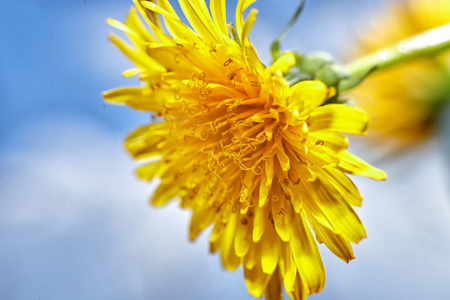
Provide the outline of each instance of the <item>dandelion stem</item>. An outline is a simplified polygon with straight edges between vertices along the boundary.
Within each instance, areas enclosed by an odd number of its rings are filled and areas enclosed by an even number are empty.
[[[425,32],[410,38],[401,41],[393,46],[368,55],[349,63],[345,68],[350,77],[339,90],[347,90],[355,86],[367,76],[372,71],[378,71],[416,58],[435,55],[444,50],[450,49],[450,23]]]

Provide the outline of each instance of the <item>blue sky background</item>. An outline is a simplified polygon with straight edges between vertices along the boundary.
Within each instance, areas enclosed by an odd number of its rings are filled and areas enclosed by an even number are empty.
[[[0,250],[0,299],[254,299],[247,293],[241,269],[232,274],[223,270],[216,255],[208,254],[208,232],[203,233],[196,243],[189,243],[187,235],[189,212],[180,210],[175,203],[157,211],[146,203],[154,186],[139,181],[132,175],[135,165],[122,148],[121,143],[125,135],[134,128],[149,121],[149,116],[129,109],[105,104],[100,96],[103,90],[135,83],[134,79],[124,79],[119,74],[132,65],[108,42],[107,33],[113,30],[104,22],[108,16],[123,21],[132,2],[127,0],[24,0],[1,2],[0,7]],[[387,171],[390,180],[383,182],[354,178],[365,198],[363,206],[358,211],[366,226],[368,238],[355,247],[356,260],[346,264],[321,247],[327,274],[327,283],[324,292],[309,299],[445,299],[449,293],[450,263],[450,201],[448,194],[448,162],[443,155],[449,151],[449,143],[434,139],[422,147],[389,161],[379,161],[376,154],[359,144],[352,150]],[[383,9],[383,0],[309,0],[301,18],[283,44],[284,49],[318,50],[329,51],[337,57],[347,57],[356,33]],[[260,0],[253,6],[259,9],[258,21],[252,32],[251,38],[264,62],[269,63],[268,45],[281,30],[297,2]],[[450,135],[448,118],[442,124],[442,131]],[[229,0],[230,13],[237,2]]]

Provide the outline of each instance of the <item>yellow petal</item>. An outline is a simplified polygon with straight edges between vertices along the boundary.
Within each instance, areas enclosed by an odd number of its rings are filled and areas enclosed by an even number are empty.
[[[267,185],[267,176],[266,171],[265,173],[263,168],[263,172],[261,176],[261,181],[260,185],[259,198],[258,206],[261,207],[263,207],[269,200],[269,196],[270,186]]]
[[[180,29],[179,31],[179,26],[175,25],[176,19],[180,20],[179,17],[176,12],[173,8],[169,1],[165,0],[158,0],[158,4],[161,9],[167,12],[171,17],[166,19],[165,17],[166,25],[166,26],[169,32],[175,37],[179,37],[181,34]],[[147,9],[148,4],[144,4],[144,5]],[[157,12],[156,9],[155,12]]]
[[[236,28],[238,36],[241,37],[244,24],[243,14],[245,9],[257,0],[239,0],[237,5],[236,14]]]
[[[143,70],[138,68],[130,68],[132,69],[128,69],[123,72],[122,71],[122,76],[126,78],[135,76],[141,74],[142,74]]]
[[[225,228],[225,229],[220,238],[220,246],[222,263],[225,268],[230,271],[234,271],[238,266],[240,262],[240,258],[236,254],[234,248],[234,237],[236,230],[237,221],[238,213],[233,213],[230,217]]]
[[[261,263],[263,272],[267,274],[272,274],[277,266],[280,248],[279,245],[279,240],[277,235],[272,225],[268,227],[264,233],[261,244]]]
[[[156,39],[151,35],[145,26],[142,22],[138,15],[137,9],[133,7],[134,8],[131,8],[127,17],[126,24],[126,25],[136,33],[142,41],[148,42],[151,43],[155,43]]]
[[[111,34],[109,37],[112,43],[120,50],[137,66],[142,69],[150,70],[155,72],[163,70],[163,71],[166,69],[161,68],[160,64],[149,57],[141,54],[143,53],[139,50],[136,50],[131,47],[121,39],[115,35]]]
[[[353,250],[349,242],[340,236],[318,222],[315,221],[313,217],[308,219],[309,223],[316,235],[318,241],[323,242],[330,251],[338,257],[347,263],[354,258]]]
[[[349,142],[347,137],[341,134],[333,132],[320,131],[318,132],[311,132],[308,137],[308,139],[312,144],[319,145],[331,150],[336,153],[340,152],[344,150],[349,147]]]
[[[168,28],[170,28],[170,32],[177,38],[189,40],[192,44],[193,42],[203,44],[202,40],[187,26],[183,23],[180,20],[176,14],[175,15],[165,10],[159,6],[154,3],[147,1],[141,1],[142,5],[146,8],[157,13],[161,14],[166,22]],[[164,42],[163,44],[170,44],[174,45],[175,43],[172,41],[169,43]]]
[[[287,156],[283,148],[283,147],[282,143],[281,145],[280,143],[276,149],[276,154],[280,165],[283,171],[288,171],[290,168],[290,160],[288,154]]]
[[[159,19],[156,13],[152,11],[146,11],[143,5],[144,1],[138,0],[133,0],[134,3],[140,14],[144,19],[149,27],[156,37],[161,43],[168,44],[174,44],[171,37],[170,37],[166,34],[164,32],[161,28],[161,23],[160,25]]]
[[[361,135],[366,134],[369,118],[365,112],[357,108],[341,104],[331,104],[317,107],[310,115],[309,123],[311,132],[316,131],[324,130],[328,131],[355,134]]]
[[[278,270],[276,270],[273,275],[272,275],[266,288],[265,295],[265,300],[282,300],[282,280],[281,275],[280,275]]]
[[[129,87],[125,88],[120,88],[104,92],[103,91],[103,96],[105,100],[106,101],[115,104],[125,105],[130,99],[134,99],[139,97],[143,97],[142,94],[142,88],[138,87]]]
[[[264,233],[266,228],[267,218],[268,217],[267,208],[255,205],[254,210],[253,230],[252,237],[253,242],[259,242],[261,238]]]
[[[288,94],[289,98],[289,102],[288,109],[294,112],[294,115],[303,116],[307,115],[314,109],[320,105],[326,100],[327,94],[327,89],[326,85],[322,82],[317,80],[311,81],[302,81],[296,84],[290,88]]]
[[[278,199],[271,199],[272,208],[271,213],[275,227],[276,231],[278,234],[281,240],[286,242],[290,240],[291,236],[291,232],[290,228],[295,225],[293,225],[288,215],[288,207],[290,204],[282,198],[280,198],[285,196],[281,191],[279,184],[275,186],[274,193]]]
[[[210,7],[212,16],[215,24],[225,36],[228,36],[228,31],[226,19],[226,4],[225,0],[211,0],[210,3]]]
[[[350,180],[346,174],[339,170],[334,168],[324,168],[324,173],[327,177],[329,182],[337,189],[339,190],[342,195],[345,195],[344,199],[351,205],[359,207],[362,203],[363,198],[356,187],[354,183]],[[326,185],[325,181],[324,182]]]
[[[215,209],[207,205],[207,201],[203,198],[202,201],[198,201],[198,205],[193,209],[193,211],[190,223],[189,232],[189,240],[194,241],[202,231],[206,229],[213,221],[216,216]]]
[[[139,35],[131,29],[126,25],[116,20],[109,18],[108,17],[107,22],[108,24],[128,34],[128,36],[129,36],[138,40],[140,40],[140,42],[142,44],[144,44],[144,41],[141,40],[140,39]]]
[[[244,216],[240,215],[238,219],[237,224],[234,242],[234,248],[235,252],[238,257],[242,257],[246,255],[250,247],[250,246],[252,239],[252,232],[251,223],[246,216]]]
[[[269,281],[272,275],[265,274],[262,270],[261,263],[257,263],[252,269],[248,269],[244,267],[244,271],[245,281],[250,294],[256,297],[260,298],[264,292]]]
[[[165,180],[167,181],[162,181],[161,183],[155,191],[151,199],[151,202],[157,207],[161,206],[165,204],[170,200],[171,200],[177,196],[179,192],[179,190],[178,186],[173,185],[171,180]]]
[[[146,165],[139,167],[136,171],[137,176],[141,179],[149,181],[155,178],[156,177],[160,177],[162,173],[163,173],[167,170],[168,166],[167,164],[163,164],[162,162],[158,162],[156,163],[146,164]]]
[[[340,159],[339,168],[343,171],[347,173],[362,176],[369,177],[378,180],[386,180],[386,174],[382,171],[372,166],[356,156],[347,151],[343,151],[339,156]]]
[[[274,164],[273,157],[268,157],[265,162],[265,168],[264,168],[266,176],[266,185],[271,187],[273,179],[274,175]]]
[[[301,278],[299,273],[297,272],[294,286],[292,290],[288,290],[287,292],[291,299],[298,300],[305,300],[310,292],[309,292],[307,287]]]
[[[210,236],[210,243],[212,244],[217,242],[220,238],[225,229],[226,223],[225,223],[221,221],[216,221],[218,222],[215,222],[212,232]],[[218,250],[215,246],[215,245],[210,247],[210,249],[212,253],[216,252]]]
[[[310,185],[314,190],[313,192],[316,197],[316,201],[323,213],[327,218],[332,227],[337,233],[342,235],[346,239],[354,243],[358,243],[362,239],[366,237],[366,233],[363,224],[354,210],[343,198],[339,193],[334,195],[333,191],[329,191],[321,181],[322,180],[318,180]]]
[[[290,247],[291,247],[295,262],[300,273],[310,293],[315,293],[319,292],[323,289],[325,282],[325,272],[324,268],[317,245],[305,220],[303,213],[299,216],[290,212],[292,225],[291,227],[290,225],[292,237],[289,242]]]
[[[297,273],[297,267],[293,257],[289,243],[285,243],[281,242],[282,253],[280,259],[280,265],[279,263],[280,270],[283,275],[284,284],[286,291],[291,291],[294,287],[296,279]]]
[[[161,90],[155,91],[151,93],[143,88],[139,87],[124,87],[104,92],[103,96],[106,101],[112,104],[122,105],[126,104],[135,109],[145,111],[160,112],[164,109],[164,105],[162,97],[164,93],[166,97],[174,93],[166,90]]]
[[[218,40],[217,36],[213,30],[214,25],[210,17],[209,12],[204,12],[191,1],[187,0],[180,0],[179,3],[186,17],[189,21],[191,25],[199,35],[208,42],[218,43]]]
[[[274,71],[278,70],[284,73],[288,71],[290,68],[294,67],[296,63],[296,59],[294,55],[290,52],[285,52],[282,56],[277,59],[269,68],[269,70]]]
[[[257,263],[260,263],[261,252],[261,248],[260,243],[251,243],[250,249],[249,250],[243,260],[243,267],[250,270],[254,268]]]
[[[248,39],[248,36],[252,27],[256,20],[257,9],[252,9],[246,20],[242,31],[240,36],[242,45],[242,53],[245,61],[247,65],[252,72],[252,73],[256,75],[260,75],[264,74],[264,67],[257,55],[255,50]]]
[[[164,137],[160,135],[155,134],[155,130],[152,130],[152,126],[146,126],[136,129],[132,134],[128,136],[124,144],[125,147],[132,156],[137,159],[145,159],[157,156],[162,155],[162,151],[158,147],[163,140],[164,142]]]

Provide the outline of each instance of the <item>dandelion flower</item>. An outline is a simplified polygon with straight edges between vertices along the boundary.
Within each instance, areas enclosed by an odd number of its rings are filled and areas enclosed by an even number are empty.
[[[373,141],[385,145],[390,145],[392,150],[401,150],[427,138],[432,132],[435,120],[443,105],[450,97],[450,52],[446,51],[438,56],[418,59],[387,69],[375,73],[368,78],[354,90],[356,104],[366,110],[371,118],[371,133],[369,137],[373,135]],[[387,9],[388,13],[376,19],[376,26],[368,32],[364,33],[358,50],[360,54],[373,51],[383,47],[392,45],[404,39],[435,27],[450,23],[450,2],[446,0],[407,0],[409,1],[394,4]]]
[[[131,9],[125,24],[109,19],[110,24],[124,31],[132,42],[132,47],[113,35],[110,39],[137,67],[125,72],[124,76],[139,75],[142,87],[121,88],[104,93],[106,101],[153,113],[155,122],[137,129],[126,138],[125,146],[136,159],[150,161],[137,170],[138,176],[145,180],[160,178],[160,183],[151,200],[154,205],[160,206],[174,198],[180,199],[180,207],[191,209],[190,239],[194,240],[206,227],[213,226],[210,238],[210,252],[220,252],[223,267],[232,271],[241,265],[249,292],[256,297],[266,294],[266,299],[280,299],[282,283],[292,299],[305,299],[307,295],[321,291],[325,283],[325,273],[317,243],[323,243],[337,256],[347,262],[353,258],[351,243],[357,243],[366,236],[365,229],[352,207],[361,205],[362,197],[346,173],[384,180],[384,173],[346,151],[348,139],[339,133],[366,134],[368,119],[367,114],[356,108],[339,104],[322,105],[335,91],[320,81],[305,81],[289,86],[283,75],[296,63],[294,55],[287,52],[267,68],[262,64],[247,36],[255,20],[256,10],[251,10],[244,22],[243,12],[253,1],[238,1],[235,27],[226,25],[225,0],[210,1],[210,11],[203,0],[179,0],[180,5],[191,27],[184,25],[167,0],[159,0],[158,4],[135,1],[136,8]],[[164,20],[168,34],[163,31],[159,17]]]

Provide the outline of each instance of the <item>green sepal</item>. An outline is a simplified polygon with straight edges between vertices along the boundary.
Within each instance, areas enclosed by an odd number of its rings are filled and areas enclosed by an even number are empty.
[[[341,92],[349,90],[354,87],[358,85],[363,81],[372,73],[379,67],[375,66],[374,66],[369,69],[368,69],[360,75],[350,77],[339,82],[337,86],[338,93],[339,92]]]
[[[240,40],[240,39],[234,26],[232,23],[229,23],[228,25],[227,23],[229,31],[231,35],[231,36],[236,43],[241,47],[242,47]]]
[[[328,86],[338,86],[341,81],[346,79],[350,77],[349,76],[347,72],[341,67],[334,64],[330,65],[327,65],[322,68],[316,73],[315,78],[315,79],[319,80],[323,82]]]
[[[311,54],[304,57],[303,57],[302,61],[298,64],[298,68],[301,70],[299,71],[310,74],[314,79],[318,71],[326,66],[331,65],[334,61],[333,57],[328,53],[324,52],[316,52]]]
[[[295,72],[287,75],[285,78],[290,86],[292,86],[301,81],[310,80],[312,80],[313,79],[310,74],[302,72]]]

